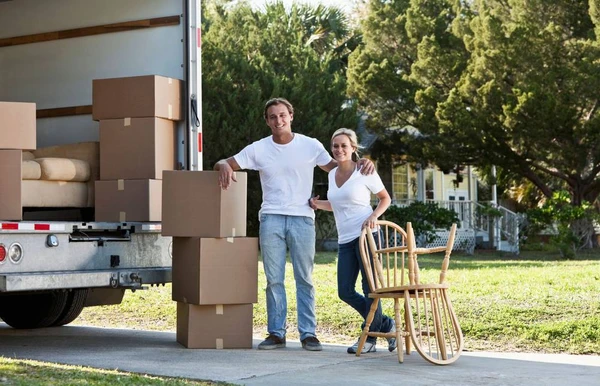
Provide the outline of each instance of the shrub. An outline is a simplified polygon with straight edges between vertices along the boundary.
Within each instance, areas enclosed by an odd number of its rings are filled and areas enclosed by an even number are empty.
[[[574,258],[577,252],[581,249],[592,245],[591,238],[594,233],[593,223],[598,220],[599,216],[593,205],[585,201],[580,205],[572,205],[569,192],[564,191],[554,192],[552,197],[546,201],[542,207],[531,209],[527,212],[527,216],[529,223],[529,233],[533,233],[538,232],[543,229],[554,229],[557,231],[550,236],[550,242],[558,248],[562,257],[567,258]]]
[[[390,206],[384,215],[384,219],[391,221],[403,227],[407,222],[411,222],[415,233],[420,236],[417,241],[421,246],[428,244],[436,240],[437,236],[435,231],[438,229],[449,229],[453,223],[459,223],[458,215],[455,211],[440,207],[435,203],[414,202],[407,206]]]

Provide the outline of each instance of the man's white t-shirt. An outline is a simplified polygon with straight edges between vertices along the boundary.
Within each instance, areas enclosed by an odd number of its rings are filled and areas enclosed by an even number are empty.
[[[331,205],[333,210],[338,236],[338,243],[341,244],[347,243],[359,237],[362,230],[362,224],[373,212],[371,205],[371,193],[376,194],[385,189],[384,185],[380,177],[376,172],[370,175],[362,175],[359,170],[355,170],[348,180],[340,187],[337,186],[335,179],[336,167],[329,172],[329,184],[327,198]]]
[[[263,193],[263,200],[259,214],[275,214],[310,217],[314,219],[314,211],[310,207],[308,201],[311,197],[315,165],[325,166],[333,160],[321,143],[317,140],[295,132],[292,141],[283,145],[275,143],[272,136],[266,137],[247,146],[233,157],[241,169],[258,170]]]

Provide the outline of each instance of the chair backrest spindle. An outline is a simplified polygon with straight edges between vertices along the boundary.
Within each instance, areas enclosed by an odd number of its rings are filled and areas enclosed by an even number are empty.
[[[413,228],[412,227],[412,223],[408,222],[406,226],[407,236],[408,253],[409,275],[409,284],[414,285],[419,284],[419,280],[417,256],[416,253],[410,252],[416,250],[416,240]]]
[[[457,225],[453,224],[451,228],[448,241],[446,247],[444,259],[442,263],[442,266],[440,274],[440,279],[439,283],[441,284],[445,282],[447,272],[449,264],[450,257],[454,243]]]
[[[370,250],[370,242],[368,233],[366,229],[363,229],[359,241],[359,248],[364,269],[366,274],[369,287],[372,292],[376,291],[378,288],[376,284],[377,282],[375,276],[373,272],[373,265],[368,260],[367,256],[371,255]]]

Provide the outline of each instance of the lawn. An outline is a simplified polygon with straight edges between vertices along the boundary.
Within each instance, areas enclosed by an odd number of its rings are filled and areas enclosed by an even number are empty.
[[[105,386],[122,385],[150,386],[154,385],[169,386],[182,386],[187,385],[202,386],[227,385],[223,383],[190,381],[185,379],[159,377],[108,370],[94,369],[85,367],[46,363],[28,360],[18,360],[0,357],[0,384],[14,386],[40,386],[73,385]]]
[[[468,255],[453,253],[448,278],[451,287],[451,297],[465,335],[465,350],[518,351],[581,354],[600,354],[600,250],[579,255],[576,260],[564,260],[552,252],[524,252],[518,257],[498,252]],[[73,324],[119,327],[169,331],[175,331],[175,303],[171,299],[171,286],[167,285],[145,291],[127,292],[122,305],[87,308]],[[324,342],[349,344],[358,338],[361,321],[357,313],[337,298],[336,287],[336,253],[317,253],[314,276],[317,298],[318,336]],[[254,307],[254,332],[260,336],[266,334],[265,278],[261,262],[259,264],[259,298]],[[288,263],[287,272],[288,314],[288,338],[297,339],[295,311],[296,304],[292,268]],[[420,258],[421,276],[438,275],[442,255]],[[391,314],[391,303],[385,303],[384,312]]]

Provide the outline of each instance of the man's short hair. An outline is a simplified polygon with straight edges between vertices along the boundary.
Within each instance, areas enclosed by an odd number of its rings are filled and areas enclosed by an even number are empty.
[[[267,111],[271,106],[275,105],[282,104],[286,106],[290,115],[293,115],[294,111],[294,109],[292,105],[287,99],[278,97],[277,98],[273,98],[267,101],[264,108],[264,118],[267,119]]]

